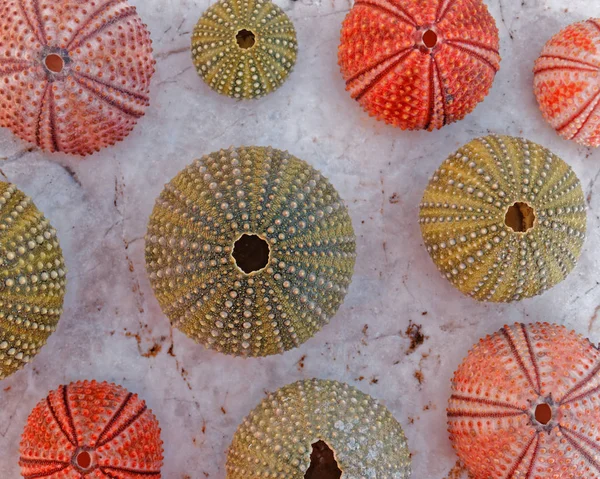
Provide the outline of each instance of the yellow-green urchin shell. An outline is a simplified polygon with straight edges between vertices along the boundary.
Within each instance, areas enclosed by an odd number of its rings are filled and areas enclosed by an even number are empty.
[[[166,186],[157,201],[150,218],[146,240],[146,263],[152,286],[163,311],[174,325],[196,341],[224,353],[247,356],[264,356],[283,352],[299,345],[315,334],[337,312],[350,284],[355,262],[355,235],[346,207],[329,181],[305,162],[279,150],[259,146],[216,152],[197,160],[182,171]]]
[[[228,453],[227,466],[227,479],[303,479],[311,461],[311,445],[323,441],[333,452],[343,479],[379,478],[384,479],[408,479],[410,472],[410,454],[402,428],[388,409],[369,396],[346,384],[333,381],[312,379],[294,383],[280,389],[263,400],[245,419],[235,434]]]
[[[437,267],[447,279],[463,293],[483,301],[507,302],[537,295],[562,281],[574,267],[581,251],[586,231],[586,207],[580,182],[573,170],[562,160],[545,148],[527,140],[504,136],[491,135],[471,141],[448,158],[435,173],[425,191],[420,208],[420,225],[426,247]]]
[[[61,316],[66,282],[64,261],[55,231],[44,216],[27,196],[12,184],[0,182],[0,379],[5,378],[24,366],[40,349],[55,330]]]
[[[268,0],[220,0],[209,8],[200,19],[194,30],[192,38],[192,58],[199,74],[210,87],[219,93],[238,99],[254,99],[264,96],[280,87],[288,77],[296,61],[297,53],[296,33],[293,24],[281,8]]]

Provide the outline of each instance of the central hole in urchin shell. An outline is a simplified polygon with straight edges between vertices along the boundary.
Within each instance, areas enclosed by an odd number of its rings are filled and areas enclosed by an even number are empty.
[[[312,445],[311,460],[310,465],[304,476],[305,479],[341,479],[342,472],[337,465],[333,451],[324,441],[320,440]]]
[[[254,46],[256,41],[255,34],[251,31],[244,29],[239,30],[236,36],[236,40],[239,47],[243,49],[248,49]]]
[[[545,403],[540,403],[542,404],[537,405],[535,409],[534,416],[537,422],[543,425],[547,424],[551,421],[552,417],[552,410],[549,405]]]
[[[249,274],[260,270],[267,266],[269,259],[270,249],[267,241],[256,235],[243,234],[234,244],[232,255],[237,265],[244,273]]]
[[[49,54],[44,61],[46,68],[52,72],[57,73],[61,73],[64,68],[64,60],[60,55],[56,54]]]
[[[423,42],[427,48],[433,48],[437,45],[438,37],[437,35],[433,30],[429,29],[424,32],[424,33],[422,38]]]
[[[534,209],[528,204],[524,202],[516,202],[511,206],[509,207],[505,215],[505,224],[516,232],[526,232],[533,227],[536,218]]]
[[[87,469],[91,466],[92,460],[90,453],[86,451],[82,451],[76,456],[75,461],[77,465],[78,466],[82,469]]]

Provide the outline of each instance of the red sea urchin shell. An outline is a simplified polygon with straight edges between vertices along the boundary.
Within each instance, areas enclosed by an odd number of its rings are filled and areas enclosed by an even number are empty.
[[[507,325],[496,333],[481,340],[470,352],[455,374],[447,412],[450,437],[459,456],[476,479],[534,478],[589,479],[600,477],[600,352],[586,339],[562,326],[545,323]]]
[[[544,118],[554,127],[561,136],[587,146],[600,146],[600,17],[570,25],[549,40],[544,47],[541,56],[537,59],[534,69],[534,91]]]
[[[349,92],[369,114],[403,129],[436,129],[463,118],[487,95],[500,63],[498,31],[494,20],[481,0],[357,0],[343,23],[339,52],[339,64]]]
[[[0,126],[9,128],[22,139],[35,143],[46,151],[87,155],[123,139],[128,135],[149,104],[149,87],[154,68],[150,35],[133,7],[124,0],[4,0],[0,6]]]
[[[113,384],[84,381],[60,387],[37,405],[30,415],[22,437],[20,448],[21,475],[27,479],[39,478],[64,479],[134,479],[147,478],[160,479],[163,453],[158,422],[143,400],[119,386]]]

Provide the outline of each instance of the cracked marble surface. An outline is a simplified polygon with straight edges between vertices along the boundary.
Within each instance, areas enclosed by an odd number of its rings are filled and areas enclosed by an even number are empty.
[[[171,479],[225,478],[225,452],[240,420],[270,391],[301,378],[316,377],[345,381],[383,401],[403,425],[413,456],[413,477],[421,479],[465,478],[447,438],[445,412],[452,374],[475,340],[513,321],[554,321],[588,335],[594,343],[600,342],[600,153],[560,139],[541,117],[532,90],[532,65],[546,40],[567,24],[600,14],[596,0],[491,0],[487,2],[500,30],[502,63],[490,95],[465,120],[434,132],[402,132],[370,119],[344,90],[336,55],[341,23],[351,4],[346,1],[277,0],[296,24],[300,50],[295,70],[281,90],[257,102],[239,103],[213,93],[194,72],[189,53],[190,31],[208,4],[207,0],[132,0],[151,31],[158,65],[151,92],[151,107],[127,140],[87,159],[45,154],[16,139],[8,130],[0,130],[0,175],[28,193],[57,229],[69,270],[65,311],[57,331],[30,366],[0,383],[0,478],[19,478],[18,446],[24,423],[34,405],[60,384],[82,379],[114,381],[143,396],[161,422],[165,451],[163,477]],[[317,167],[331,180],[348,204],[358,239],[358,258],[354,280],[344,304],[328,326],[303,346],[284,355],[257,360],[233,359],[205,349],[171,328],[153,296],[144,268],[143,237],[154,200],[166,182],[195,158],[226,146],[247,144],[268,145],[287,150]],[[444,158],[470,139],[490,132],[524,136],[551,149],[573,167],[581,180],[588,204],[588,236],[579,264],[569,278],[542,296],[509,305],[480,304],[462,295],[437,273],[423,246],[417,221],[419,201],[428,179]]]

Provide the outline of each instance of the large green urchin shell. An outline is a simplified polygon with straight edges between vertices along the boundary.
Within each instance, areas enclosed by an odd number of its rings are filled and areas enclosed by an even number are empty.
[[[280,389],[263,400],[240,425],[229,449],[227,463],[227,479],[303,479],[311,462],[311,446],[321,440],[332,450],[343,479],[408,479],[410,472],[410,454],[402,428],[387,408],[355,388],[340,382],[313,379],[297,382]]]
[[[0,380],[21,368],[37,354],[48,338],[56,329],[62,310],[66,282],[64,261],[55,231],[43,215],[26,195],[11,184],[0,182]]]
[[[224,353],[247,356],[264,356],[283,352],[299,345],[315,334],[339,308],[350,284],[355,262],[355,235],[347,210],[335,189],[317,170],[286,152],[264,147],[249,147],[216,152],[197,160],[178,174],[165,188],[158,199],[150,218],[146,240],[146,262],[152,286],[163,311],[177,327],[196,341]]]
[[[264,96],[280,87],[288,77],[296,61],[297,53],[297,42],[295,29],[289,17],[276,5],[268,0],[220,0],[209,8],[200,19],[194,30],[192,38],[192,58],[199,74],[210,87],[217,92],[234,98],[245,99],[254,99]]]
[[[463,293],[483,301],[507,302],[537,295],[562,281],[574,267],[581,251],[586,231],[586,207],[580,182],[573,170],[562,160],[545,148],[527,140],[504,136],[493,135],[471,141],[448,158],[435,173],[425,191],[420,208],[420,224],[426,247],[437,267],[447,279]]]

